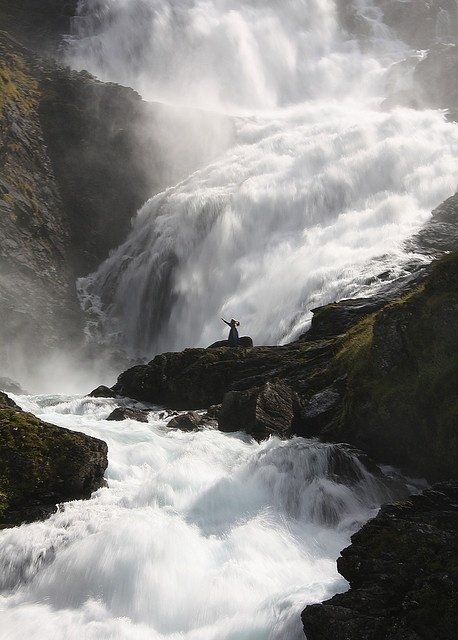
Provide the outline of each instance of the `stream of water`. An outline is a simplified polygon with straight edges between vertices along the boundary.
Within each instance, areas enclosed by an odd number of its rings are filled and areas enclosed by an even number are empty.
[[[380,503],[401,495],[367,472],[356,457],[336,446],[296,438],[286,442],[274,438],[260,445],[241,433],[228,435],[209,428],[192,434],[168,429],[164,410],[152,411],[148,425],[132,421],[114,422],[105,420],[119,401],[68,396],[13,397],[24,408],[53,423],[104,439],[109,447],[108,487],[98,490],[89,501],[69,502],[47,520],[0,532],[1,640],[237,640],[294,640],[302,638],[300,613],[306,604],[318,602],[348,587],[346,581],[337,573],[335,561],[341,549],[349,544],[350,537],[377,509]]]

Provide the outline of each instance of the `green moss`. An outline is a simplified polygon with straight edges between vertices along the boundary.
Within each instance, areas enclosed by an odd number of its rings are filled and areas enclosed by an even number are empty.
[[[0,482],[0,516],[4,516],[8,509],[18,509],[35,502],[53,503],[60,498],[83,497],[82,493],[86,475],[85,468],[89,461],[98,455],[96,442],[80,433],[72,432],[43,422],[37,417],[13,408],[0,408],[0,467],[1,471]]]
[[[339,373],[350,373],[354,377],[362,371],[367,365],[372,344],[374,323],[376,318],[376,314],[372,314],[367,316],[357,324],[349,330],[332,364]]]

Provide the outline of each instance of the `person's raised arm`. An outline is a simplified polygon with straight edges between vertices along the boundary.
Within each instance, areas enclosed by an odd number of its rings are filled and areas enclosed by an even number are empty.
[[[221,318],[223,322],[227,324],[229,326],[231,326],[231,324],[222,318]]]

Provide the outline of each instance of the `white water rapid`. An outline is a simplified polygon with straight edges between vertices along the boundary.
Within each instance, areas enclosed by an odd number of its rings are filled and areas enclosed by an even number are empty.
[[[149,423],[105,421],[119,400],[56,396],[13,397],[23,407],[48,421],[104,439],[109,447],[108,487],[98,490],[89,501],[69,502],[48,520],[0,532],[0,636],[2,640],[256,640],[298,640],[303,637],[299,614],[307,603],[318,602],[348,587],[336,570],[335,561],[341,549],[349,544],[350,535],[372,516],[380,502],[398,497],[367,471],[356,458],[335,446],[299,439],[282,442],[275,438],[260,444],[241,434],[227,435],[211,429],[189,434],[166,429],[163,411],[152,412]]]
[[[147,357],[161,351],[208,344],[225,334],[219,316],[240,318],[243,331],[260,343],[272,344],[294,339],[307,325],[312,307],[337,299],[375,291],[381,272],[389,279],[399,275],[414,256],[406,254],[403,242],[429,219],[431,210],[457,189],[458,128],[438,112],[383,108],[388,73],[393,64],[407,55],[408,49],[380,22],[380,12],[370,0],[338,3],[356,7],[367,33],[363,49],[341,26],[336,2],[329,0],[137,0],[82,0],[67,58],[76,68],[87,68],[103,79],[134,86],[147,99],[214,110],[234,118],[237,142],[217,160],[147,202],[136,217],[129,237],[92,275],[78,283],[83,306],[92,313],[92,330],[101,341],[116,342],[134,356]]]

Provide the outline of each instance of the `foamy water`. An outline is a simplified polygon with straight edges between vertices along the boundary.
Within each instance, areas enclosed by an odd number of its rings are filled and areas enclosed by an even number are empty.
[[[284,443],[275,438],[260,444],[241,434],[226,435],[211,429],[189,434],[166,429],[162,411],[152,412],[149,423],[105,421],[118,401],[64,396],[15,397],[21,405],[49,421],[105,439],[109,447],[108,487],[100,490],[88,501],[69,502],[48,520],[0,532],[1,639],[17,640],[29,637],[38,640],[134,640],[236,640],[301,639],[300,612],[307,603],[318,602],[348,587],[344,579],[337,574],[335,561],[351,534],[373,515],[381,501],[396,497],[349,454],[344,454],[357,480],[346,484],[336,476],[332,463],[334,446],[296,438]]]

